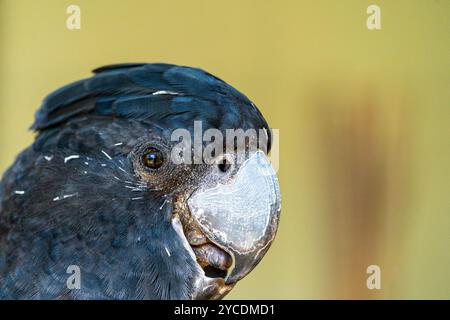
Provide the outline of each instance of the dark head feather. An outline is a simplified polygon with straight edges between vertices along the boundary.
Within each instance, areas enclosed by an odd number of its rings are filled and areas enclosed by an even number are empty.
[[[254,104],[244,95],[220,79],[200,69],[161,63],[153,64],[131,63],[106,66],[94,70],[95,76],[64,86],[46,97],[36,115],[32,129],[41,131],[50,127],[57,126],[73,118],[88,114],[94,114],[109,117],[129,118],[152,123],[162,123],[168,129],[192,126],[193,120],[198,120],[203,122],[204,129],[212,127],[220,129],[235,128],[265,128],[269,131],[267,124]]]

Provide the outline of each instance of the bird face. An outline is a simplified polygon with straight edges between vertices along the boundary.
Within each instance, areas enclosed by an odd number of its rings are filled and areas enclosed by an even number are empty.
[[[38,132],[35,143],[19,155],[13,166],[4,175],[0,189],[0,298],[147,299],[218,299],[226,294],[257,265],[269,248],[277,230],[280,212],[280,192],[277,179],[267,156],[271,144],[270,129],[256,106],[240,92],[216,77],[200,69],[164,64],[124,64],[95,69],[96,76],[69,84],[49,95],[36,114],[36,120],[32,128]],[[230,129],[264,131],[263,138],[236,143],[226,135]],[[200,139],[200,148],[214,152],[198,152],[196,121],[202,124],[201,137],[215,129],[225,140],[213,139],[224,148],[211,148],[207,140]],[[71,265],[77,265],[82,272],[80,289],[71,290],[66,287],[66,268]],[[183,129],[189,139],[181,141],[174,133]]]
[[[151,192],[161,192],[173,202],[173,212],[169,219],[185,249],[197,263],[192,298],[197,299],[221,298],[233,288],[236,283],[244,277],[257,265],[269,248],[276,234],[281,206],[281,197],[276,175],[265,153],[260,150],[243,146],[239,151],[235,145],[232,152],[225,152],[199,164],[185,163],[173,163],[172,158],[175,144],[157,138],[152,141],[139,144],[135,147],[130,156],[137,176],[146,184]]]

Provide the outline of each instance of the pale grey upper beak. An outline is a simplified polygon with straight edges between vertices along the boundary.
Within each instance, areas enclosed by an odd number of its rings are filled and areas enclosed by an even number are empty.
[[[218,246],[230,254],[233,259],[233,265],[230,269],[225,279],[227,283],[233,283],[241,279],[253,269],[262,258],[273,240],[277,230],[281,206],[281,196],[277,177],[266,155],[261,151],[257,151],[250,156],[241,166],[231,181],[226,184],[220,184],[212,188],[196,191],[188,201],[190,211],[207,237]]]

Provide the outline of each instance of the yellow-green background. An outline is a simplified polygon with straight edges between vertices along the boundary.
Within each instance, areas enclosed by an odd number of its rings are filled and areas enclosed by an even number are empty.
[[[299,299],[326,298],[450,298],[449,114],[450,102],[450,1],[446,0],[270,1],[191,1],[15,0],[0,0],[0,172],[6,169],[19,151],[31,143],[34,135],[27,130],[33,120],[33,114],[45,95],[64,84],[89,75],[91,69],[106,64],[122,62],[166,62],[201,67],[226,80],[249,96],[260,108],[271,126],[280,130],[280,178],[283,200],[282,218],[277,239],[262,263],[232,291],[228,298],[276,298]],[[369,31],[366,27],[366,8],[371,3],[381,7],[382,31]],[[380,265],[382,273],[382,290],[366,289],[366,267],[372,264]],[[74,3],[81,7],[81,30],[69,31],[66,27],[66,7]]]

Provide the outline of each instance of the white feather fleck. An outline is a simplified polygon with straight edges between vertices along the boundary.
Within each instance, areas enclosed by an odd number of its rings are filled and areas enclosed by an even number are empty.
[[[110,160],[112,160],[111,156],[107,153],[105,151],[101,150],[102,153]]]
[[[160,206],[159,210],[163,210],[162,209],[165,205],[167,201],[168,200],[164,200],[163,204]]]
[[[125,188],[131,189],[131,191],[143,191],[143,189],[142,188],[138,188],[131,186],[127,186],[126,184]]]
[[[118,146],[123,145],[123,142],[119,142],[119,143],[114,144],[114,146]]]
[[[165,246],[165,250],[168,256],[170,257],[171,255],[170,250],[166,247]]]
[[[71,155],[69,156],[64,158],[64,163],[66,163],[71,160],[76,159],[77,159],[81,156],[77,155]]]
[[[159,90],[161,91],[157,91],[151,94],[154,95],[164,95],[162,94],[171,95],[179,95],[179,93],[171,91]]]
[[[15,194],[21,195],[25,194],[25,191],[21,190],[17,190],[16,189]]]
[[[44,159],[48,161],[51,161],[53,159],[53,155],[49,156],[44,156]]]
[[[78,191],[77,193],[64,195],[62,197],[58,196],[54,198],[53,197],[53,201],[58,201],[69,198],[76,196],[78,196]]]
[[[74,193],[74,194],[63,195],[63,199],[64,199],[76,196],[78,195],[78,193]]]

